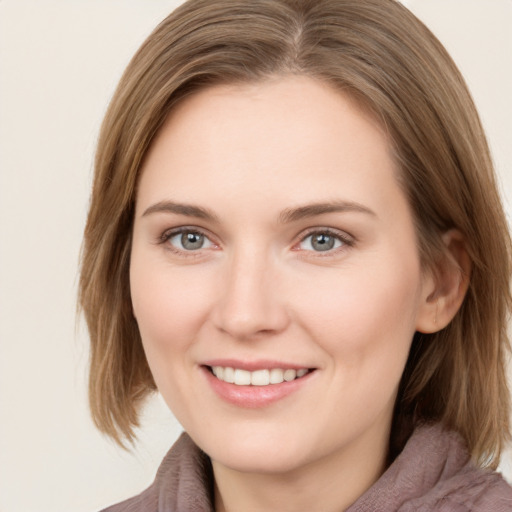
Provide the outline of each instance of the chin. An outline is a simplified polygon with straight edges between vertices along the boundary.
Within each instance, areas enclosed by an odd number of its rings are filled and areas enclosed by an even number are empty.
[[[254,433],[250,434],[240,429],[240,435],[225,435],[221,437],[206,439],[197,438],[192,434],[194,440],[203,451],[209,455],[213,462],[239,472],[267,474],[289,473],[295,470],[310,461],[305,449],[307,439],[299,439],[288,432],[279,434],[266,432],[259,434]]]
[[[252,449],[245,449],[243,452],[235,453],[231,450],[223,451],[217,450],[212,457],[212,461],[222,465],[232,470],[244,473],[263,474],[285,474],[290,473],[304,465],[304,462],[297,453],[289,453],[285,450],[267,450],[256,448]]]

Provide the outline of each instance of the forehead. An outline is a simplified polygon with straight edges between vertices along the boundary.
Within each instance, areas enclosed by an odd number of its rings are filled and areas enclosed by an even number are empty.
[[[271,200],[278,196],[297,203],[331,199],[329,195],[359,202],[367,201],[369,193],[378,196],[388,186],[397,187],[396,168],[386,134],[372,116],[349,97],[312,78],[292,76],[275,78],[260,83],[236,85],[221,85],[204,90],[182,101],[171,114],[153,142],[142,170],[138,200],[146,203],[163,199],[162,195],[180,193],[180,199],[208,201],[221,191],[221,197],[232,198],[245,194]]]
[[[300,136],[311,141],[311,145],[323,138],[326,132],[347,136],[346,128],[351,132],[364,130],[366,137],[380,138],[387,146],[387,136],[370,109],[344,92],[337,90],[328,83],[310,77],[299,75],[274,76],[257,82],[234,84],[218,85],[204,89],[180,101],[170,114],[157,135],[153,147],[163,135],[186,136],[180,142],[191,146],[198,137],[203,137],[201,144],[208,140],[215,144],[236,124],[236,133],[230,132],[233,147],[241,141],[242,137],[253,137],[253,142],[263,144],[271,142],[285,144],[285,138],[291,144],[298,141]],[[194,128],[195,137],[189,138],[191,128]],[[222,142],[226,145],[229,141],[224,138]]]

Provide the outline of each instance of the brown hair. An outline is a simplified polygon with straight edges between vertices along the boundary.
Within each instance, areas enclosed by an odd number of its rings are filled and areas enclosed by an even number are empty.
[[[259,81],[271,76],[293,73],[311,76],[344,91],[373,112],[389,134],[401,172],[400,177],[414,214],[422,263],[429,268],[444,255],[441,234],[454,227],[464,235],[472,267],[469,289],[462,306],[450,324],[439,333],[415,335],[397,399],[393,436],[397,438],[403,417],[439,421],[462,434],[476,462],[494,467],[509,433],[509,401],[504,364],[508,342],[506,328],[510,304],[511,243],[497,189],[488,147],[476,110],[463,79],[442,45],[423,24],[395,0],[190,0],[174,11],[149,36],[126,69],[103,122],[96,155],[94,184],[84,240],[79,299],[88,325],[91,340],[90,403],[96,425],[120,443],[123,437],[133,441],[140,402],[155,386],[142,347],[138,327],[132,314],[129,281],[129,260],[136,188],[142,161],[157,131],[177,102],[196,91],[214,84]]]

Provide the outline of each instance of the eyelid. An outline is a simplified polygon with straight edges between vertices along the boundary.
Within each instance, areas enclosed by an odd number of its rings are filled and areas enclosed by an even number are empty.
[[[356,241],[355,237],[344,231],[335,228],[318,226],[309,228],[300,234],[297,241],[293,244],[292,251],[300,251],[312,254],[316,257],[324,257],[331,256],[345,250],[354,245]],[[163,245],[175,236],[185,232],[196,233],[200,234],[209,240],[214,249],[218,249],[220,244],[215,241],[215,237],[207,230],[193,225],[184,225],[171,228],[164,230],[157,238],[156,243]],[[343,246],[325,251],[313,251],[300,249],[299,245],[305,241],[310,236],[316,234],[326,234],[334,237],[342,242]],[[198,249],[189,251],[180,249],[167,243],[166,249],[174,253],[184,257],[197,257],[204,253],[205,250],[211,250],[212,247]]]
[[[344,231],[329,227],[313,227],[315,228],[310,228],[301,234],[298,241],[293,245],[293,250],[306,252],[314,254],[315,257],[320,257],[331,256],[339,252],[347,249],[347,247],[352,247],[356,241],[353,236]],[[325,251],[313,251],[300,249],[298,246],[306,240],[306,239],[315,234],[326,234],[336,238],[342,242],[342,246],[337,248]]]
[[[197,233],[207,238],[214,248],[217,248],[219,244],[215,241],[213,236],[206,230],[197,226],[187,225],[185,226],[180,226],[164,230],[157,238],[157,244],[164,245],[167,250],[184,257],[196,257],[201,255],[206,250],[211,250],[212,247],[202,248],[195,250],[184,250],[177,248],[178,247],[166,243],[173,237],[183,233]]]

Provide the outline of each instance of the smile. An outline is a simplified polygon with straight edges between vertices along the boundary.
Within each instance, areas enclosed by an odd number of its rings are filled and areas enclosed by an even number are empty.
[[[209,369],[216,378],[224,382],[234,384],[238,386],[266,386],[274,384],[280,384],[284,382],[290,382],[305,376],[310,370],[305,368],[297,369],[282,369],[278,368],[264,369],[253,371],[229,367],[214,366]]]
[[[204,363],[200,367],[208,385],[213,392],[225,402],[237,407],[248,409],[257,409],[266,407],[292,394],[299,393],[301,389],[312,385],[316,380],[317,368],[308,368],[286,363],[281,363],[274,361],[261,361],[244,362],[232,360],[217,360]]]

